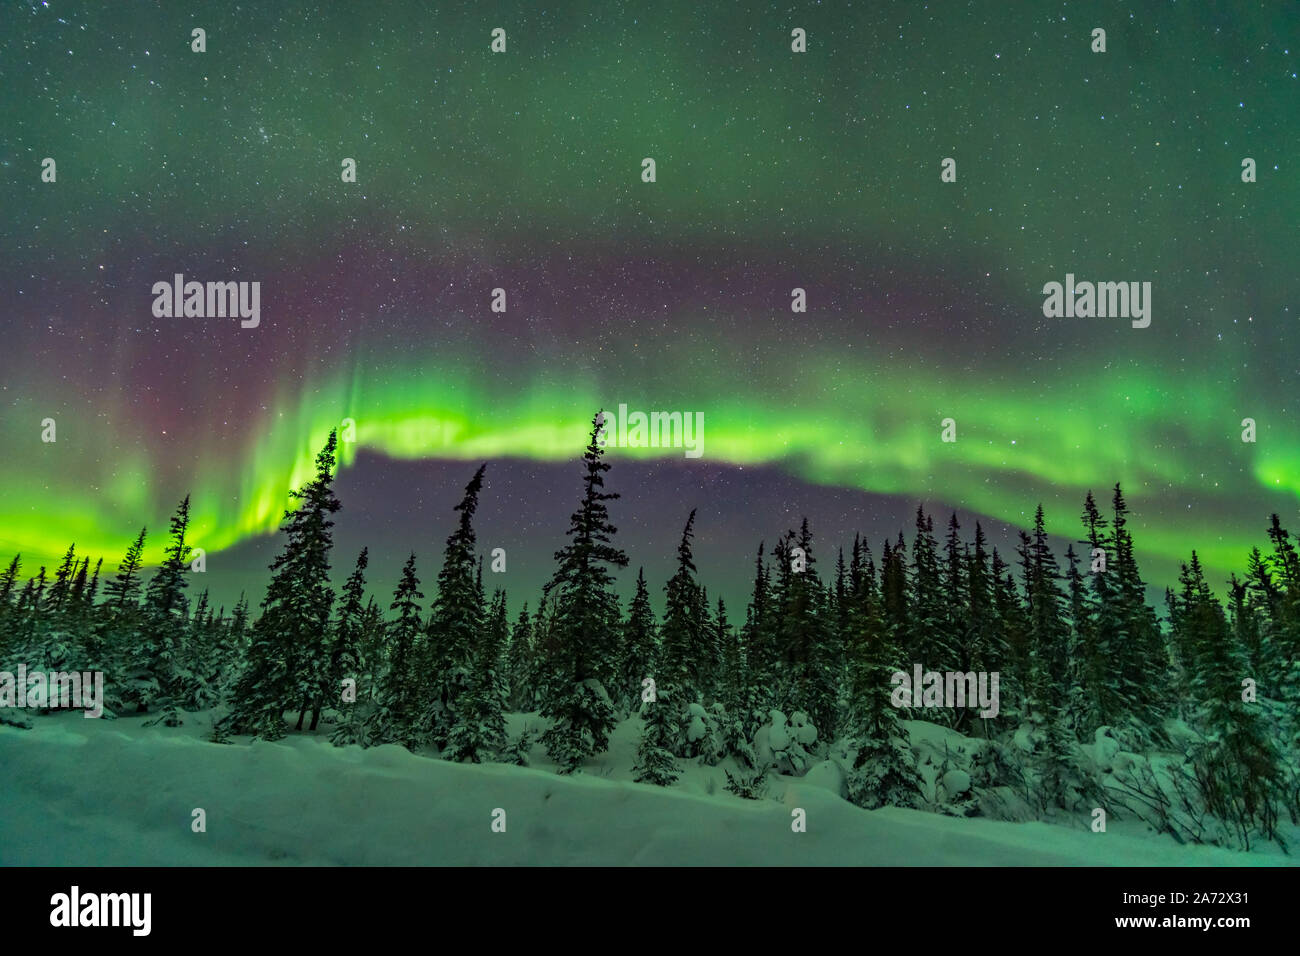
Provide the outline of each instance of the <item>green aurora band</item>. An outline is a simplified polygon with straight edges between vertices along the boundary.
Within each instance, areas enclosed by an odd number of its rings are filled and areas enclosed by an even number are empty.
[[[745,371],[738,366],[688,384],[669,384],[661,372],[634,381],[621,373],[618,386],[580,377],[512,393],[476,379],[468,362],[433,372],[416,360],[388,359],[381,374],[362,372],[368,361],[296,395],[285,392],[262,421],[250,423],[243,447],[202,446],[187,472],[167,478],[165,464],[144,450],[94,475],[95,497],[84,495],[87,473],[55,467],[54,449],[96,434],[62,431],[42,475],[13,455],[0,464],[0,479],[9,490],[0,513],[6,552],[23,551],[27,568],[54,560],[74,540],[81,554],[104,555],[110,569],[142,522],[151,527],[150,558],[158,560],[166,518],[182,495],[192,492],[192,542],[210,554],[278,528],[291,488],[305,483],[330,430],[353,418],[356,441],[340,446],[340,467],[346,469],[361,449],[400,459],[488,460],[503,457],[557,462],[575,459],[588,438],[591,414],[624,401],[634,408],[703,411],[703,463],[778,466],[806,482],[950,503],[1024,527],[1045,492],[1049,531],[1077,539],[1077,514],[1089,488],[1105,505],[1111,484],[1120,481],[1136,511],[1134,529],[1142,552],[1170,563],[1184,559],[1194,546],[1208,567],[1223,572],[1241,567],[1250,547],[1260,543],[1268,511],[1293,516],[1300,489],[1300,435],[1293,421],[1273,422],[1260,415],[1258,443],[1242,443],[1236,406],[1193,384],[1177,392],[1132,378],[1054,383],[1051,403],[1037,403],[1031,388],[987,387],[972,393],[969,382],[884,370],[866,379],[846,378],[831,353],[807,358],[784,403],[771,403],[737,393]],[[681,449],[609,448],[609,458],[683,458]],[[940,442],[941,419],[957,420],[957,442]],[[1258,495],[1238,495],[1241,472],[1249,473]],[[800,389],[799,382],[838,382],[834,390]],[[1162,507],[1161,498],[1178,492],[1178,507]],[[1178,514],[1191,495],[1198,510]],[[1159,449],[1157,454],[1134,456],[1133,448]]]

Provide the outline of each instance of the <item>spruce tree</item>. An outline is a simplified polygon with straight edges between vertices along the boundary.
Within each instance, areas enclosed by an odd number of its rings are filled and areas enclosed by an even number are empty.
[[[892,702],[892,673],[905,668],[901,652],[894,638],[894,630],[886,620],[867,549],[856,538],[849,568],[848,604],[852,642],[850,649],[850,706],[844,723],[852,761],[845,778],[849,801],[870,810],[884,806],[915,807],[919,795],[914,760],[908,745],[908,735]],[[886,543],[886,565],[894,564],[897,574],[900,561]]]
[[[105,585],[105,603],[115,610],[120,611],[137,604],[140,591],[140,574],[143,564],[143,550],[146,534],[146,528],[142,527],[137,537],[129,547],[119,566],[115,577]]]
[[[960,659],[968,640],[969,621],[967,617],[968,601],[968,578],[970,557],[960,538],[960,525],[955,512],[950,517],[944,548],[944,561],[941,571],[941,602],[945,616],[944,636],[947,644],[946,650],[951,656],[945,667],[954,666],[959,670],[965,670]]]
[[[502,673],[508,629],[505,592],[498,589],[494,596],[484,630],[473,649],[471,674],[466,692],[458,705],[458,719],[450,734],[444,757],[450,760],[478,763],[500,757],[506,749],[506,731],[503,711],[506,689]]]
[[[289,492],[298,507],[286,510],[281,530],[285,536],[285,546],[270,567],[272,575],[253,634],[246,666],[234,689],[231,710],[219,728],[219,735],[246,733],[276,740],[284,736],[283,713],[286,707],[299,706],[299,729],[308,708],[314,709],[313,728],[323,702],[320,695],[329,666],[325,643],[335,594],[329,582],[332,516],[341,506],[332,490],[338,434],[332,430],[322,451],[317,455],[315,477],[302,488]]]
[[[533,625],[525,602],[511,631],[507,655],[506,672],[509,689],[509,706],[512,711],[530,712],[534,709],[536,677],[536,669]]]
[[[1205,806],[1233,829],[1237,841],[1248,850],[1256,833],[1269,840],[1277,837],[1278,797],[1283,778],[1272,732],[1258,702],[1243,700],[1244,655],[1228,627],[1222,607],[1205,583],[1198,557],[1193,550],[1190,564],[1183,567],[1184,590],[1176,625],[1182,633],[1178,640],[1189,660],[1192,690],[1198,705],[1196,719],[1204,735],[1192,755]]]
[[[17,623],[17,611],[15,607],[15,592],[17,579],[21,569],[21,554],[15,554],[0,577],[0,669],[9,669],[10,656],[16,649],[18,632]]]
[[[390,608],[397,616],[387,624],[388,654],[373,729],[367,735],[379,743],[398,743],[413,750],[419,746],[420,736],[416,728],[420,686],[419,673],[421,652],[422,614],[418,601],[424,598],[416,572],[416,555],[411,553],[403,568]]]
[[[944,606],[936,541],[933,534],[933,520],[918,507],[916,517],[916,531],[912,551],[911,587],[909,605],[911,611],[909,644],[918,661],[922,662],[926,670],[944,670],[953,658],[945,637],[947,614]]]
[[[702,583],[696,591],[695,618],[695,628],[700,637],[700,643],[694,652],[692,665],[701,701],[711,701],[717,696],[718,666],[720,648],[716,642],[717,636],[711,602],[706,588]]]
[[[75,543],[69,547],[56,571],[55,579],[50,588],[47,608],[52,622],[57,626],[68,602],[79,561],[75,556]]]
[[[431,610],[427,630],[427,649],[422,662],[424,673],[421,692],[428,701],[417,728],[422,735],[441,749],[446,747],[453,731],[464,719],[460,708],[474,696],[475,672],[473,649],[483,631],[485,614],[476,548],[476,537],[472,524],[486,468],[485,464],[480,466],[466,486],[461,500],[453,509],[459,516],[456,527],[446,540],[443,564],[437,580],[438,591]]]
[[[1078,557],[1071,544],[1067,549],[1067,566],[1066,573],[1069,629],[1066,654],[1069,680],[1069,698],[1066,702],[1066,723],[1075,737],[1088,739],[1096,728],[1094,707],[1095,693],[1090,685],[1093,676],[1088,665],[1087,653],[1090,647],[1093,626],[1085,580],[1080,570]]]
[[[179,712],[186,673],[184,666],[185,634],[188,608],[184,593],[188,584],[187,575],[191,548],[186,539],[190,518],[190,497],[186,495],[169,524],[170,541],[164,551],[163,561],[146,588],[139,642],[131,649],[129,681],[132,697],[139,712],[160,711],[160,720],[169,726],[180,724]]]
[[[831,636],[831,652],[834,681],[839,690],[835,710],[837,727],[825,729],[828,740],[834,731],[839,731],[849,704],[847,695],[850,691],[848,660],[848,650],[853,645],[852,624],[852,609],[849,597],[849,572],[844,560],[843,547],[837,550],[836,570],[833,588],[828,595],[827,613],[828,619],[827,625]],[[855,535],[855,547],[861,548]]]
[[[751,603],[745,628],[739,633],[727,623],[725,608],[720,597],[717,617],[724,678],[722,700],[725,716],[721,732],[721,742],[724,754],[733,757],[742,768],[754,768],[758,761],[752,745],[753,737],[759,725],[758,715],[761,693],[754,680],[750,656],[745,635],[753,633],[754,609]]]
[[[365,572],[368,566],[368,548],[363,548],[358,556],[354,569],[343,586],[341,602],[332,628],[333,638],[330,660],[328,685],[320,689],[322,700],[334,699],[339,701],[335,708],[341,712],[341,719],[330,740],[337,745],[365,744],[364,728],[370,715],[369,705],[373,697],[372,684],[375,678],[372,661],[367,659],[363,648],[365,604]],[[344,681],[353,681],[354,700],[343,699]]]
[[[656,689],[656,699],[643,705],[644,727],[638,748],[636,763],[633,768],[636,782],[653,784],[659,786],[668,786],[675,782],[680,774],[673,753],[675,743],[683,737],[680,723],[682,708],[672,697],[673,689]]]
[[[1117,483],[1113,491],[1110,533],[1106,548],[1110,603],[1103,615],[1104,625],[1117,630],[1109,645],[1111,667],[1117,672],[1120,694],[1119,713],[1110,718],[1125,725],[1141,739],[1150,739],[1153,733],[1157,734],[1166,701],[1168,661],[1165,642],[1154,611],[1146,603],[1146,587],[1138,571],[1132,537],[1128,530],[1128,506]]]
[[[625,712],[635,712],[641,704],[642,681],[651,676],[650,667],[657,647],[657,627],[650,603],[643,567],[639,571],[634,595],[629,607],[627,620],[623,623],[620,685],[617,701]]]
[[[747,734],[756,728],[756,716],[752,710],[764,711],[775,705],[773,690],[777,663],[775,657],[770,585],[764,555],[764,543],[760,542],[755,562],[755,577],[742,634],[742,640],[745,650],[746,671],[748,686],[751,692],[750,712],[742,715],[746,722]]]
[[[1065,618],[1065,597],[1061,591],[1059,566],[1050,548],[1045,527],[1043,510],[1040,504],[1036,510],[1033,537],[1022,554],[1026,561],[1030,664],[1029,696],[1042,744],[1038,757],[1043,803],[1049,807],[1071,808],[1067,791],[1075,776],[1072,770],[1072,739],[1067,726],[1067,707],[1071,697],[1068,667],[1069,628]]]
[[[671,688],[670,698],[680,709],[698,701],[700,694],[698,679],[698,655],[703,643],[697,606],[699,598],[699,588],[696,581],[692,550],[693,527],[696,511],[692,510],[685,525],[679,545],[677,570],[664,587],[667,595],[665,614],[661,629],[661,653],[657,660],[655,679],[656,686]],[[678,724],[682,722],[683,714],[677,714]]]
[[[777,618],[776,632],[781,670],[778,695],[779,708],[788,715],[801,711],[808,716],[820,735],[830,735],[837,690],[831,672],[834,665],[829,623],[823,608],[825,597],[817,572],[811,531],[805,517],[797,535],[788,533],[775,550],[778,573],[773,595]]]
[[[974,543],[967,562],[967,637],[960,666],[963,672],[971,671],[1002,674],[1007,654],[1006,638],[999,625],[994,596],[996,583],[990,566],[985,537],[981,524],[976,522]],[[971,717],[972,722],[977,719],[980,732],[986,738],[991,736],[990,721],[996,719]]]
[[[626,567],[628,557],[611,543],[617,529],[610,522],[606,502],[619,498],[617,494],[605,492],[603,475],[610,467],[602,458],[604,451],[598,438],[603,429],[603,412],[593,418],[591,437],[584,455],[584,495],[578,510],[572,515],[567,545],[555,553],[558,567],[545,592],[555,595],[553,649],[546,665],[547,677],[541,713],[554,721],[542,740],[563,774],[573,772],[590,756],[606,749],[616,713],[607,689],[616,678],[619,611],[609,567]]]
[[[917,649],[910,640],[912,632],[911,621],[911,611],[908,600],[908,585],[906,569],[906,547],[901,530],[893,547],[886,541],[882,553],[881,584],[881,601],[883,620],[891,639],[900,650],[905,660],[912,662],[921,662]]]

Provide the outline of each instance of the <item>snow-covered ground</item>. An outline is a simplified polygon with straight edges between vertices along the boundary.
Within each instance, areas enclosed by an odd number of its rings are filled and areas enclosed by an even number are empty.
[[[839,798],[834,767],[816,767],[804,778],[776,777],[767,800],[747,802],[725,791],[723,769],[683,761],[683,778],[671,789],[631,782],[640,720],[626,721],[617,729],[608,752],[572,778],[553,773],[540,746],[533,749],[533,766],[461,765],[410,753],[396,746],[335,748],[322,736],[291,734],[284,742],[220,745],[204,741],[212,722],[207,714],[189,715],[183,728],[145,728],[143,719],[88,720],[73,712],[32,719],[31,731],[0,726],[0,865],[192,865],[271,864],[424,865],[561,864],[624,865],[1286,865],[1293,861],[1274,852],[1244,853],[1178,844],[1125,821],[1113,821],[1105,833],[1040,823],[1009,823],[896,809],[865,811]],[[806,812],[806,832],[791,831],[796,807]],[[191,828],[196,807],[206,814],[206,833]],[[493,832],[494,811],[504,810],[505,832]],[[511,733],[536,719],[512,714]]]

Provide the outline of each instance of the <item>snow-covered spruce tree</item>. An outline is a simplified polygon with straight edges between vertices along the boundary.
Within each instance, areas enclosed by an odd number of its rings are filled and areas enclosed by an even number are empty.
[[[1279,673],[1275,682],[1279,688],[1279,696],[1291,704],[1290,713],[1300,721],[1300,556],[1287,530],[1281,526],[1279,516],[1272,514],[1268,534],[1274,549],[1267,566],[1275,583],[1271,588],[1265,586],[1266,577],[1258,572],[1255,577],[1260,581],[1261,600],[1268,602],[1269,642],[1275,649],[1275,658]],[[1300,746],[1300,738],[1294,741]]]
[[[198,599],[187,626],[184,647],[184,677],[178,688],[180,706],[187,710],[202,710],[210,708],[219,701],[224,657],[224,629],[217,620],[211,607],[208,589],[204,588]]]
[[[483,630],[485,614],[476,554],[476,537],[472,523],[486,468],[486,464],[480,466],[466,486],[462,499],[454,509],[459,516],[456,527],[446,540],[443,562],[437,581],[438,590],[431,609],[427,629],[426,653],[422,656],[420,693],[426,702],[417,727],[418,733],[441,749],[446,747],[453,730],[461,719],[458,709],[472,698],[475,678],[472,651]]]
[[[898,648],[902,660],[908,664],[923,663],[916,648],[911,642],[912,629],[910,621],[911,616],[908,598],[908,583],[906,565],[906,546],[901,531],[892,547],[887,540],[882,551],[880,597],[880,607],[883,624],[891,642]]]
[[[68,630],[62,613],[58,608],[65,603],[71,579],[75,574],[74,549],[70,547],[58,569],[53,584],[48,580],[47,569],[42,565],[36,577],[29,581],[19,596],[17,614],[19,620],[12,663],[25,663],[29,669],[52,671],[80,668],[82,654],[75,635]]]
[[[797,537],[789,533],[775,551],[778,569],[777,584],[774,595],[778,617],[777,637],[783,673],[779,697],[781,710],[786,713],[804,712],[821,734],[834,725],[837,688],[834,682],[834,662],[833,639],[823,606],[825,602],[824,590],[816,571],[811,531],[805,517]]]
[[[1066,661],[1069,697],[1065,703],[1065,723],[1074,739],[1090,739],[1099,725],[1092,726],[1094,694],[1087,684],[1092,676],[1087,665],[1087,654],[1091,639],[1092,621],[1085,578],[1080,569],[1080,562],[1072,544],[1067,547],[1066,579],[1068,598],[1068,634],[1066,642]]]
[[[681,733],[688,725],[687,708],[701,698],[698,683],[698,658],[703,642],[698,611],[699,587],[695,579],[692,549],[693,527],[696,511],[692,510],[684,527],[678,550],[678,569],[665,585],[666,607],[660,634],[660,651],[652,674],[659,698],[656,706],[662,709],[675,708],[676,712],[663,720],[663,725],[675,727]],[[690,756],[688,743],[683,732],[666,744],[676,756]]]
[[[649,783],[660,786],[668,786],[675,782],[680,774],[673,755],[674,743],[682,738],[680,723],[681,706],[672,699],[673,689],[656,687],[656,700],[643,704],[644,727],[637,753],[637,759],[634,769],[636,782]]]
[[[853,761],[846,774],[846,792],[851,802],[868,809],[890,806],[915,807],[919,796],[915,763],[899,713],[892,700],[891,674],[906,667],[885,617],[881,596],[877,590],[868,551],[855,540],[849,571],[850,644],[850,706],[845,728]],[[886,543],[886,566],[900,563]]]
[[[97,652],[91,662],[92,668],[105,673],[104,704],[106,712],[118,713],[124,711],[131,694],[126,680],[132,665],[132,654],[140,641],[143,628],[143,616],[140,605],[142,585],[143,550],[147,531],[143,527],[119,564],[117,572],[103,587],[104,601],[96,608],[90,629]]]
[[[657,645],[657,626],[650,603],[643,567],[639,571],[634,595],[629,606],[628,617],[623,623],[619,687],[616,702],[624,713],[635,713],[641,704],[642,681],[651,676],[650,669]]]
[[[976,522],[974,543],[967,566],[968,627],[963,671],[1003,672],[1007,650],[1006,639],[999,628],[994,598],[995,583],[990,566],[985,537],[981,524]],[[976,715],[970,719],[982,737],[989,738],[993,735],[992,723],[998,718],[982,718]]]
[[[916,517],[916,532],[913,544],[909,602],[911,632],[909,642],[917,661],[921,662],[926,670],[942,671],[949,662],[955,662],[955,654],[948,644],[945,628],[947,623],[947,610],[943,604],[937,544],[933,531],[933,519],[918,506]]]
[[[834,581],[827,593],[827,606],[828,624],[833,636],[833,669],[835,686],[838,690],[834,715],[836,725],[824,729],[828,740],[841,730],[845,715],[849,705],[849,686],[848,651],[853,643],[849,578],[848,569],[845,563],[843,548],[838,547]]]
[[[1123,637],[1123,628],[1118,616],[1117,603],[1112,593],[1107,552],[1109,545],[1105,533],[1109,523],[1101,514],[1090,490],[1086,497],[1081,518],[1089,551],[1088,560],[1089,569],[1081,610],[1086,622],[1079,635],[1082,641],[1080,666],[1086,706],[1081,716],[1081,730],[1084,737],[1102,726],[1124,723],[1127,715],[1134,711],[1133,689],[1124,685],[1124,676],[1112,654],[1112,646]]]
[[[92,621],[95,615],[101,575],[104,560],[102,556],[97,558],[95,568],[85,588],[81,593],[82,608],[81,613],[86,622]]]
[[[66,629],[64,618],[69,601],[74,579],[80,562],[76,555],[74,542],[67,550],[56,571],[54,580],[50,587],[46,607],[47,624],[50,630],[58,632]]]
[[[1243,700],[1244,653],[1229,630],[1222,607],[1206,585],[1198,556],[1193,551],[1190,565],[1183,565],[1184,596],[1177,622],[1180,631],[1179,645],[1188,649],[1192,691],[1198,703],[1196,721],[1205,736],[1193,751],[1193,764],[1205,807],[1234,831],[1237,842],[1247,850],[1256,833],[1270,840],[1277,837],[1278,799],[1283,778],[1273,738],[1275,731],[1264,717],[1260,702]]]
[[[866,649],[866,636],[863,630],[861,608],[870,607],[879,618],[879,598],[868,548],[859,534],[855,534],[848,563],[841,583],[837,583],[837,619],[842,635],[843,670],[840,699],[841,704],[834,730],[836,738],[848,737],[856,720],[855,711],[859,706],[858,695],[861,689],[856,682],[861,670],[860,663]]]
[[[18,584],[22,567],[22,556],[19,552],[11,559],[4,572],[0,576],[0,622],[12,627],[14,611],[22,590]],[[9,636],[10,632],[5,629],[4,636]]]
[[[533,651],[530,688],[530,697],[533,703],[532,710],[539,710],[549,693],[548,688],[562,680],[555,669],[559,660],[557,633],[553,625],[555,617],[555,594],[548,594],[544,588],[539,598],[536,611],[531,618],[532,643]]]
[[[507,617],[505,591],[498,589],[494,595],[484,629],[472,649],[472,668],[469,685],[463,699],[457,702],[457,720],[450,733],[444,757],[450,760],[478,763],[501,758],[507,747],[506,730],[503,709],[507,690],[502,675],[505,646],[509,629]]]
[[[15,554],[3,573],[0,573],[0,669],[13,670],[11,655],[15,653],[17,648],[17,614],[14,604],[17,593],[17,579],[21,569],[21,554]]]
[[[368,696],[372,701],[378,701],[382,679],[387,666],[389,653],[388,626],[382,605],[376,597],[372,595],[367,598],[366,605],[361,618],[360,656],[367,666],[367,671],[370,676]]]
[[[43,617],[48,580],[47,568],[42,564],[35,576],[25,583],[16,602],[14,643],[18,660],[39,659],[46,635]]]
[[[1288,531],[1281,526],[1279,516],[1273,513],[1270,518],[1269,537],[1274,551],[1266,560],[1255,550],[1247,572],[1253,594],[1252,603],[1258,607],[1261,618],[1261,673],[1267,675],[1267,683],[1280,708],[1280,741],[1286,752],[1287,778],[1285,802],[1293,823],[1300,823],[1300,557]]]
[[[511,711],[528,712],[534,710],[536,675],[535,652],[532,620],[525,602],[511,630],[509,646],[507,651],[506,674],[509,690],[508,705]]]
[[[1020,571],[1020,585],[1024,598],[1024,625],[1020,641],[1011,645],[1010,666],[1011,676],[1001,686],[1001,693],[1010,693],[1022,702],[1022,711],[1025,716],[1036,719],[1041,710],[1035,698],[1036,650],[1033,614],[1033,594],[1035,587],[1035,558],[1032,540],[1024,530],[1018,530],[1018,543],[1016,552]]]
[[[973,665],[978,648],[977,639],[970,614],[971,564],[972,560],[970,546],[961,541],[958,517],[954,512],[950,517],[940,565],[941,604],[944,615],[942,634],[945,658],[940,669],[946,671],[954,670],[961,673],[982,670]],[[977,711],[971,708],[956,708],[945,712],[948,724],[964,734],[971,734]]]
[[[1029,696],[1039,743],[1037,753],[1040,799],[1045,808],[1073,809],[1080,792],[1086,789],[1074,758],[1074,741],[1068,725],[1068,703],[1072,699],[1068,655],[1070,629],[1065,614],[1066,597],[1061,591],[1059,567],[1048,541],[1041,504],[1036,510],[1033,536],[1025,551],[1029,616],[1030,658]]]
[[[1279,673],[1280,663],[1275,656],[1267,625],[1267,613],[1261,601],[1246,580],[1241,579],[1235,572],[1230,575],[1228,595],[1229,619],[1234,639],[1243,651],[1245,664],[1250,674]]]
[[[1286,587],[1272,571],[1273,561],[1265,557],[1258,548],[1253,548],[1249,556],[1245,579],[1233,585],[1233,605],[1237,617],[1244,620],[1235,625],[1248,655],[1252,673],[1271,675],[1270,683],[1277,698],[1295,704],[1294,713],[1300,714],[1300,648],[1292,650],[1291,632],[1300,626],[1300,604],[1296,604]]]
[[[1273,544],[1273,552],[1264,568],[1255,569],[1252,575],[1257,601],[1264,617],[1265,647],[1263,657],[1281,708],[1281,738],[1286,749],[1287,778],[1285,802],[1293,823],[1300,824],[1300,556],[1288,532],[1281,526],[1279,516],[1273,513],[1270,519],[1269,537]]]
[[[757,761],[752,742],[758,723],[755,714],[759,692],[752,682],[748,655],[743,636],[728,624],[723,601],[719,598],[717,620],[722,656],[724,680],[722,695],[724,714],[720,741],[724,755],[731,756],[741,768],[755,768]],[[750,621],[754,620],[751,606]]]
[[[376,711],[371,726],[365,729],[366,738],[376,743],[399,743],[411,750],[417,748],[419,736],[415,726],[420,704],[417,675],[418,663],[421,657],[422,611],[417,601],[424,598],[416,572],[416,557],[412,552],[403,568],[390,608],[397,616],[387,623],[387,665],[383,673]]]
[[[1146,586],[1137,569],[1132,538],[1127,529],[1128,507],[1118,483],[1113,492],[1109,535],[1104,540],[1106,572],[1093,576],[1099,601],[1096,623],[1108,656],[1109,688],[1105,695],[1114,699],[1106,720],[1131,737],[1133,747],[1160,735],[1159,726],[1168,702],[1168,665],[1166,645],[1153,609],[1145,603]]]
[[[228,645],[229,651],[228,666],[232,666],[243,660],[251,639],[249,623],[249,615],[248,600],[246,594],[242,591],[232,613],[228,626]]]
[[[696,685],[699,691],[701,701],[713,700],[717,697],[718,689],[720,647],[717,643],[717,635],[711,604],[706,587],[701,584],[696,593],[695,615],[697,632],[700,636],[700,644],[695,650],[693,664]]]
[[[335,595],[329,581],[332,516],[341,506],[332,489],[338,435],[332,430],[321,452],[317,456],[315,477],[303,487],[288,493],[299,506],[286,510],[281,530],[286,538],[282,551],[270,566],[272,577],[262,604],[262,614],[254,625],[246,664],[233,690],[230,710],[217,729],[217,735],[250,734],[272,740],[284,737],[283,713],[287,706],[300,707],[299,728],[308,708],[318,706],[318,696],[328,666],[325,644]]]
[[[365,572],[368,565],[368,548],[363,548],[358,556],[354,569],[343,586],[342,597],[332,629],[333,639],[331,648],[328,686],[320,688],[322,701],[335,700],[334,708],[340,713],[340,720],[330,739],[335,745],[366,744],[364,729],[372,711],[374,674],[372,661],[367,660],[363,646],[365,604]],[[355,697],[352,701],[344,699],[345,681],[351,680]]]
[[[723,598],[719,596],[710,622],[711,638],[709,646],[715,655],[714,671],[715,675],[715,682],[714,698],[725,705],[734,681],[730,672],[732,666],[739,666],[739,660],[733,660],[733,655],[740,650],[733,627],[728,618],[726,606]]]
[[[792,569],[796,559],[792,557],[793,541],[793,532],[787,531],[778,538],[772,550],[772,565],[768,579],[770,607],[772,665],[770,672],[772,683],[771,691],[772,707],[789,711],[794,688],[791,660],[793,652],[786,628],[791,585]],[[763,713],[761,721],[766,722],[767,714]]]
[[[603,459],[603,411],[593,417],[591,438],[584,454],[584,495],[578,510],[572,516],[567,545],[556,552],[557,569],[545,591],[555,595],[556,605],[550,628],[553,648],[545,666],[546,678],[541,714],[554,722],[542,738],[548,753],[563,773],[575,772],[590,755],[605,751],[616,717],[607,689],[617,677],[619,608],[608,566],[621,568],[627,565],[627,556],[611,544],[616,529],[610,522],[606,502],[620,497],[604,491],[603,475],[610,467]]]
[[[1000,692],[999,715],[1007,725],[1025,715],[1025,688],[1029,675],[1028,627],[1026,611],[1009,566],[994,547],[992,552],[991,567],[995,632],[1001,635],[1002,663],[1000,670]]]
[[[104,559],[99,556],[92,574],[87,579],[86,574],[90,559],[84,560],[74,590],[74,606],[70,618],[73,631],[80,636],[83,651],[83,670],[108,672],[107,661],[107,651],[102,624],[96,601],[100,584],[100,576]]]
[[[137,537],[129,547],[118,567],[117,574],[104,586],[105,604],[112,609],[124,609],[137,605],[141,587],[141,572],[143,565],[143,550],[147,529],[142,527]]]
[[[303,701],[295,728],[301,731],[307,711],[311,712],[310,731],[317,729],[324,704],[337,700],[337,690],[332,686],[330,629],[335,593],[330,581],[330,554],[332,547],[331,521],[327,518],[342,507],[331,489],[334,475],[336,440],[332,432],[327,444],[329,460],[325,463],[318,454],[316,479],[304,489],[305,508],[314,516],[307,524],[307,546],[303,552],[304,564],[301,573],[304,629],[296,676],[297,691]]]
[[[509,688],[506,666],[506,654],[512,631],[507,612],[507,592],[503,589],[496,589],[487,619],[487,641],[481,645],[482,653],[476,652],[475,660],[478,672],[485,675],[484,680],[491,688],[497,711],[503,716],[508,706]],[[504,734],[504,719],[500,725]]]
[[[810,587],[809,600],[812,626],[808,648],[807,677],[803,683],[805,704],[802,708],[828,744],[833,734],[838,715],[837,710],[841,690],[842,666],[841,638],[836,630],[829,598],[829,591],[814,573],[804,579]],[[812,550],[812,535],[805,517],[801,526],[800,542],[811,560]]]
[[[967,670],[963,650],[968,646],[969,634],[968,608],[969,604],[968,585],[969,559],[968,547],[961,541],[959,533],[961,526],[954,512],[950,517],[944,547],[944,557],[940,568],[941,586],[941,602],[945,616],[944,635],[946,646],[945,650],[951,657],[942,664],[943,669]]]
[[[156,713],[159,720],[169,726],[180,724],[179,710],[184,683],[190,676],[184,671],[185,634],[188,609],[185,593],[191,548],[186,539],[190,516],[190,500],[187,494],[169,524],[170,541],[164,551],[164,560],[146,587],[140,639],[130,653],[130,671],[127,677],[129,691],[140,712]]]
[[[746,621],[742,629],[741,637],[744,648],[746,682],[751,694],[744,717],[746,739],[750,741],[763,716],[775,703],[774,691],[776,664],[775,658],[771,590],[768,578],[768,571],[764,558],[764,543],[760,542],[755,562],[755,578],[750,600],[746,610]]]
[[[54,582],[48,581],[44,566],[36,583],[35,601],[31,604],[27,622],[27,637],[23,644],[21,656],[31,668],[49,671],[63,669],[77,654],[70,635],[65,629],[58,609],[67,590],[66,580],[72,573],[71,567],[75,546],[69,548],[55,573]]]

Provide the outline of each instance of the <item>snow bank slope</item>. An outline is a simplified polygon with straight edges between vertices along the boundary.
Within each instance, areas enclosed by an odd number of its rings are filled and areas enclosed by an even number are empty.
[[[757,865],[769,864],[894,865],[1204,865],[1261,864],[1269,861],[1216,849],[1180,847],[1170,841],[1049,826],[948,818],[905,810],[862,811],[820,787],[789,780],[783,801],[746,802],[732,796],[683,793],[588,775],[562,778],[549,771],[492,765],[466,766],[414,755],[396,747],[338,749],[310,736],[274,743],[214,745],[183,731],[148,730],[128,721],[90,721],[69,716],[37,720],[31,732],[0,727],[0,865],[442,864]],[[807,812],[807,833],[790,831],[794,806]],[[191,832],[193,809],[206,810],[206,833]],[[506,811],[506,833],[490,828],[496,807]]]

